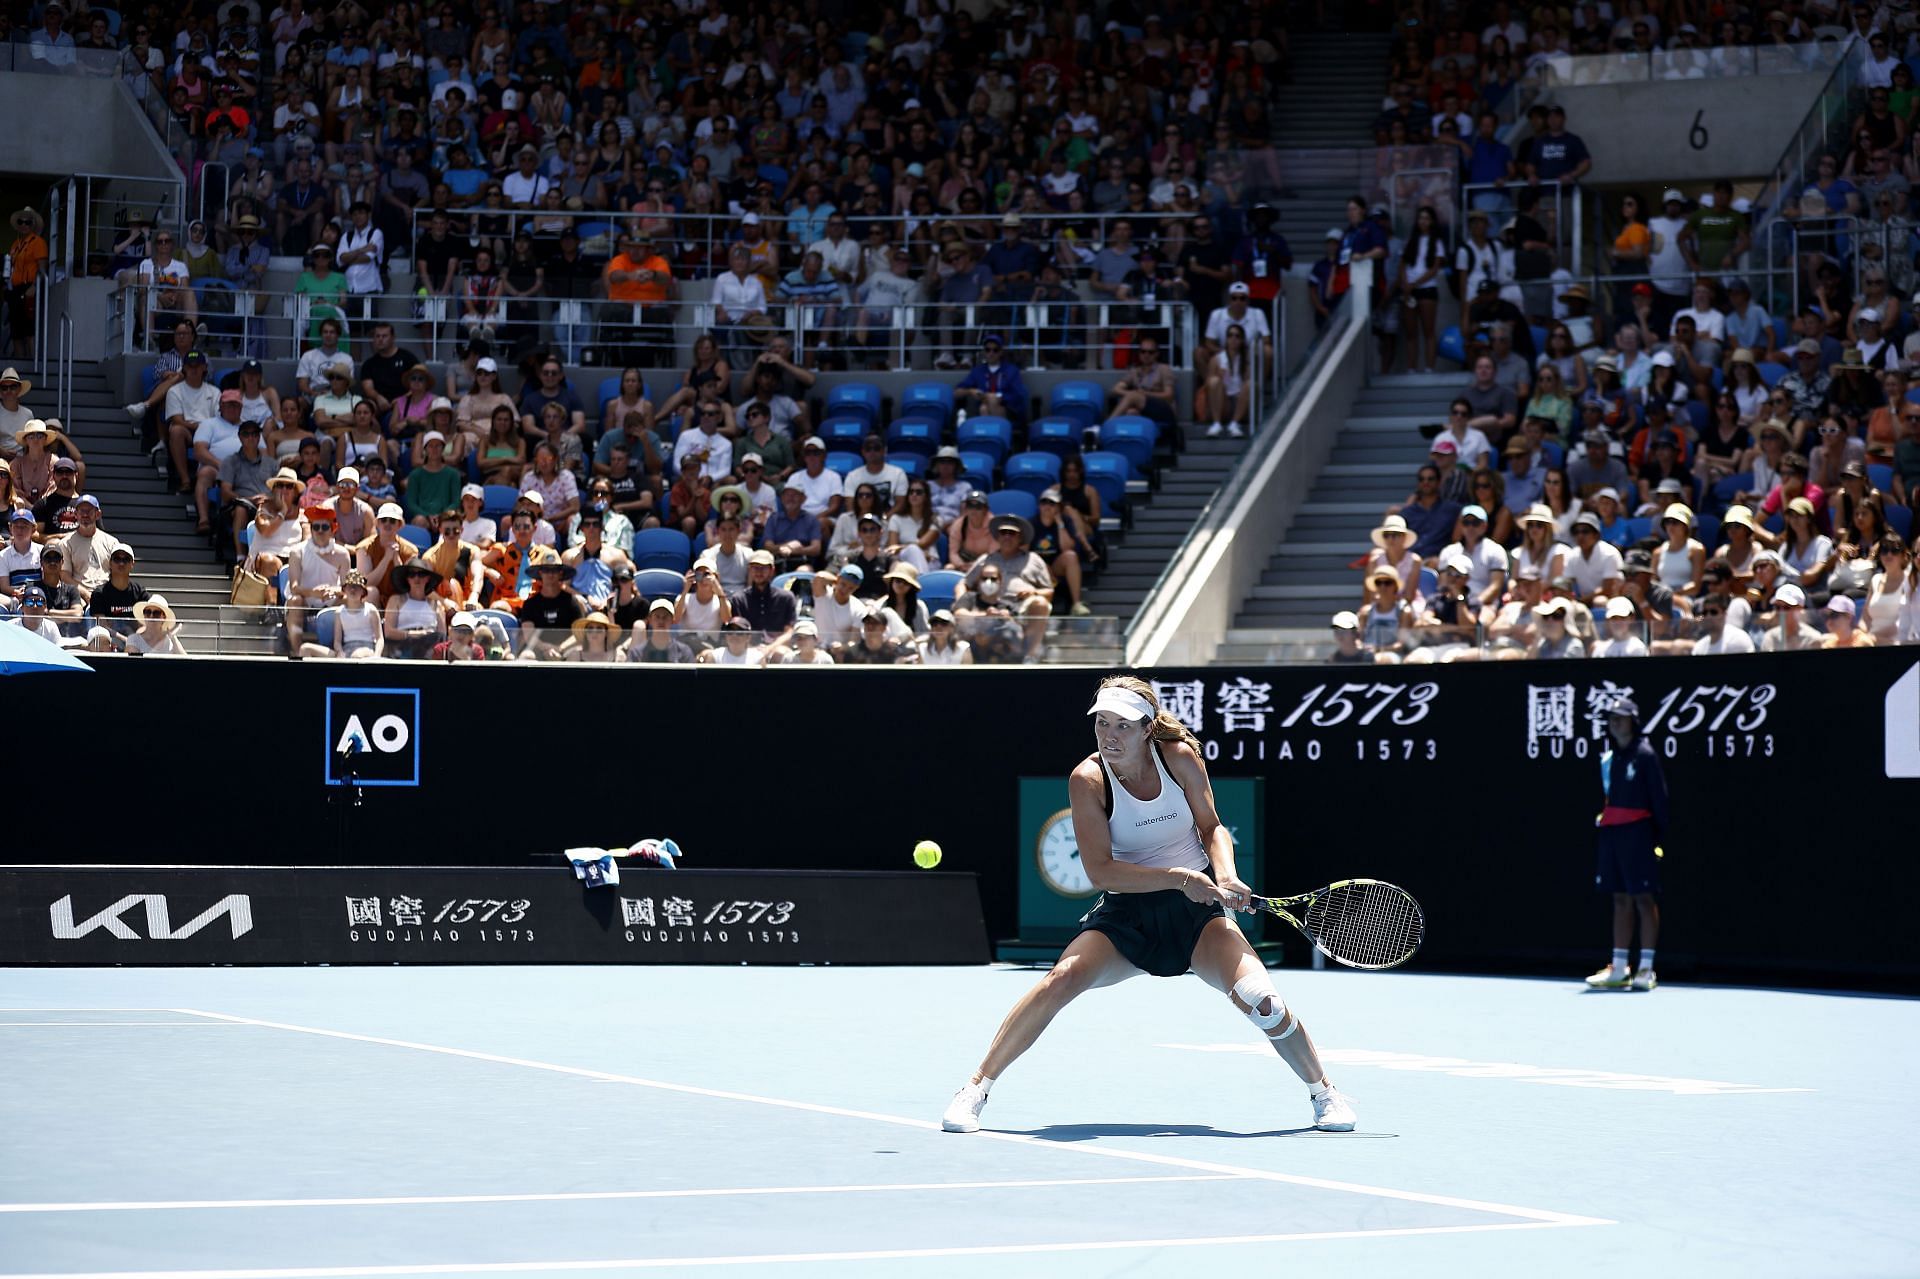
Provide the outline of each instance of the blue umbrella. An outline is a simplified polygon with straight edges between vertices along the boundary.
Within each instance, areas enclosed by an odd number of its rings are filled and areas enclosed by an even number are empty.
[[[0,676],[42,671],[77,671],[91,673],[91,668],[79,658],[8,619],[0,619]]]

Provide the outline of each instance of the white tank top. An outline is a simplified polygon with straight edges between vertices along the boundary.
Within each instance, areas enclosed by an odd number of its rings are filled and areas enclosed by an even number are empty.
[[[1183,868],[1205,872],[1210,864],[1195,827],[1192,810],[1182,787],[1169,774],[1162,761],[1157,743],[1149,748],[1160,784],[1158,794],[1151,800],[1139,800],[1117,781],[1103,757],[1100,762],[1107,778],[1112,801],[1112,811],[1108,820],[1112,856],[1119,861],[1154,868]]]

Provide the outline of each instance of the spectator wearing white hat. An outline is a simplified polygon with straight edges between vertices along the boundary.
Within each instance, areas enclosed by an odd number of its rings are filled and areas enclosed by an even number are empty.
[[[1744,629],[1729,623],[1730,602],[1725,596],[1714,594],[1702,599],[1697,610],[1703,633],[1693,642],[1692,655],[1697,656],[1752,653],[1755,649],[1752,639]]]
[[[1330,625],[1335,641],[1335,646],[1326,659],[1332,664],[1355,665],[1372,665],[1372,657],[1362,646],[1360,635],[1360,623],[1357,613],[1351,610],[1344,610],[1334,614],[1330,620]]]
[[[653,600],[644,621],[634,623],[631,638],[617,650],[616,661],[643,664],[692,664],[695,660],[695,653],[691,646],[672,634],[672,627],[676,610],[674,602],[664,598]]]
[[[768,647],[766,654],[767,664],[832,666],[834,662],[831,654],[820,642],[819,627],[813,618],[799,618],[788,634]]]
[[[1856,625],[1857,606],[1849,596],[1837,595],[1827,601],[1825,609],[1828,630],[1821,638],[1819,646],[1824,649],[1875,647],[1875,641],[1871,632]]]
[[[1480,627],[1493,611],[1476,606],[1467,587],[1473,561],[1461,553],[1439,563],[1437,586],[1432,594],[1421,599],[1416,607],[1412,633],[1406,641],[1414,646],[1405,659],[1410,664],[1471,660],[1479,656]]]
[[[424,460],[407,474],[405,486],[405,507],[412,524],[426,528],[444,511],[457,507],[462,486],[462,473],[447,463],[447,437],[439,429],[429,429],[419,439]],[[440,399],[435,405],[446,405],[446,400]]]
[[[484,552],[498,539],[498,528],[495,520],[483,514],[485,503],[485,490],[481,485],[469,483],[461,487],[459,504],[461,513],[460,540],[478,547]]]
[[[1496,655],[1506,660],[1519,656],[1533,645],[1539,626],[1540,616],[1534,609],[1546,599],[1545,582],[1537,568],[1527,567],[1516,571],[1513,576],[1513,585],[1504,602],[1499,603],[1487,625],[1487,635],[1495,647]]]
[[[1574,517],[1572,526],[1573,550],[1564,557],[1562,571],[1573,582],[1573,590],[1583,602],[1597,603],[1620,594],[1623,587],[1623,559],[1620,550],[1602,539],[1602,524],[1599,516],[1592,512],[1583,511]]]
[[[1392,568],[1382,565],[1370,570],[1367,583],[1370,595],[1358,611],[1361,645],[1376,663],[1393,664],[1399,662],[1405,647],[1402,636],[1412,628],[1413,617],[1412,608],[1399,597],[1399,578]]]
[[[1800,587],[1791,583],[1783,583],[1773,594],[1774,624],[1766,628],[1761,641],[1761,651],[1771,653],[1822,647],[1823,635],[1804,621],[1806,598]]]
[[[1371,579],[1375,570],[1384,567],[1395,573],[1400,583],[1399,596],[1408,603],[1413,603],[1418,593],[1422,557],[1413,552],[1413,534],[1405,517],[1398,513],[1386,515],[1381,525],[1372,530],[1370,536],[1374,549],[1367,554],[1364,572],[1362,602],[1372,597]]]
[[[1686,248],[1689,226],[1686,210],[1686,197],[1677,189],[1667,189],[1662,196],[1663,213],[1649,219],[1647,225],[1652,238],[1647,268],[1652,277],[1654,296],[1649,323],[1655,333],[1666,333],[1672,317],[1686,305],[1695,273]]]
[[[1467,587],[1477,607],[1487,608],[1497,606],[1506,589],[1509,571],[1509,558],[1506,550],[1487,537],[1488,514],[1484,507],[1476,503],[1466,506],[1461,513],[1458,525],[1460,539],[1443,549],[1440,562],[1445,564],[1456,554],[1464,555],[1472,565]]]
[[[969,642],[958,637],[957,621],[954,612],[947,608],[940,608],[930,613],[928,633],[918,641],[920,664],[930,666],[953,666],[974,664],[972,649]]]
[[[155,594],[149,597],[136,606],[135,616],[139,627],[125,638],[125,651],[132,656],[185,656],[188,651],[178,638],[179,623],[165,596]]]
[[[1605,612],[1605,635],[1592,648],[1589,655],[1596,658],[1624,658],[1649,656],[1649,650],[1639,631],[1636,606],[1632,600],[1624,596],[1616,596],[1608,600]]]
[[[1585,644],[1579,636],[1573,633],[1570,623],[1570,610],[1581,607],[1563,596],[1546,599],[1533,607],[1533,612],[1538,620],[1534,640],[1528,652],[1529,657],[1538,660],[1576,659],[1587,656]]]
[[[382,504],[376,512],[374,533],[356,548],[355,567],[368,582],[370,600],[377,606],[383,606],[387,598],[405,590],[398,571],[418,555],[418,549],[399,535],[406,522],[405,510],[397,503],[389,501]]]
[[[754,641],[758,638],[745,617],[733,616],[722,625],[720,632],[720,643],[701,652],[696,660],[703,664],[755,667],[766,665],[765,649]]]

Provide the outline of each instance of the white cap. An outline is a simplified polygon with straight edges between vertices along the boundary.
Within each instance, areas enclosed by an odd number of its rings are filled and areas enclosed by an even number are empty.
[[[1459,573],[1463,576],[1471,576],[1473,565],[1472,559],[1463,552],[1457,552],[1445,560],[1442,567]]]
[[[465,627],[471,630],[476,628],[476,620],[473,613],[462,611],[454,614],[449,624],[450,629],[455,628]]]
[[[756,226],[760,224],[760,218],[757,212],[750,211],[741,218],[741,226]]]
[[[350,466],[340,468],[336,475],[335,484],[352,483],[358,485],[362,483],[361,477],[357,468]]]
[[[479,484],[470,483],[463,486],[460,492],[462,498],[471,496],[485,501],[485,489]]]
[[[1338,630],[1357,630],[1359,626],[1359,620],[1355,612],[1348,610],[1334,614],[1331,620],[1332,628]]]
[[[1328,240],[1344,240],[1344,232],[1342,228],[1335,227],[1328,229],[1324,238]]]
[[[1807,603],[1803,590],[1797,585],[1789,583],[1779,587],[1774,593],[1774,602],[1778,605],[1785,606],[1802,607]]]
[[[501,109],[509,111],[515,110],[519,107],[521,100],[518,91],[511,89],[505,89],[501,96]]]
[[[1880,324],[1881,316],[1878,310],[1872,307],[1865,307],[1860,310],[1855,317],[1856,323],[1869,323]]]
[[[1663,350],[1655,353],[1651,358],[1653,366],[1670,368],[1675,367],[1676,362],[1673,353]]]
[[[421,435],[423,449],[428,444],[437,441],[443,444],[446,444],[446,436],[442,433],[436,430],[430,430]]]
[[[1488,513],[1484,507],[1477,503],[1466,506],[1461,512],[1461,519],[1476,519],[1483,523],[1488,521]]]
[[[1685,202],[1685,197],[1678,189],[1668,189],[1663,196],[1663,203],[1668,202]]]
[[[1154,705],[1139,693],[1117,686],[1110,686],[1101,689],[1088,710],[1089,715],[1105,712],[1130,720],[1139,721],[1151,720],[1155,714]]]
[[[494,373],[498,373],[498,364],[491,356],[481,358],[476,363],[476,371],[484,371]]]
[[[1608,601],[1604,615],[1609,619],[1619,617],[1632,619],[1635,615],[1635,609],[1632,601],[1623,596],[1615,596]]]
[[[376,514],[377,519],[395,519],[403,522],[407,519],[404,510],[397,502],[386,502],[380,506]]]
[[[1229,285],[1228,294],[1231,296],[1245,296],[1250,295],[1250,288],[1245,282],[1237,281]]]

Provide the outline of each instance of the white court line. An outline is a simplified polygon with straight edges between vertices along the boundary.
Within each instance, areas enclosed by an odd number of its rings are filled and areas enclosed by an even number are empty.
[[[1203,1237],[967,1246],[956,1247],[669,1258],[645,1258],[280,1268],[13,1274],[0,1275],[0,1279],[319,1279],[483,1273],[542,1273],[683,1267],[994,1256],[1260,1244],[1309,1241],[1511,1231],[1549,1228],[1560,1223],[1525,1222],[1492,1224]]]
[[[969,1138],[954,1136],[952,1140],[985,1139],[1201,1172],[1214,1173],[1527,1219],[1534,1223],[1558,1226],[1617,1225],[1613,1220],[1535,1208],[1367,1185],[1085,1143],[1061,1143],[1029,1135],[983,1130]],[[255,1026],[551,1072],[582,1078],[620,1082],[669,1092],[877,1122],[939,1132],[938,1122],[874,1112],[648,1079],[604,1071],[463,1049],[185,1008],[168,1010],[184,1015],[215,1018]]]
[[[999,1189],[1237,1180],[1227,1173],[1153,1176],[777,1187],[702,1188],[619,1191],[279,1199],[42,1203],[0,1203],[0,1214],[22,1214],[127,1211],[444,1205],[495,1203],[668,1199],[683,1198]]]
[[[0,1028],[47,1027],[116,1027],[188,1026],[208,1028],[228,1028],[239,1024],[205,1020],[149,1020],[145,1021],[0,1021]]]

